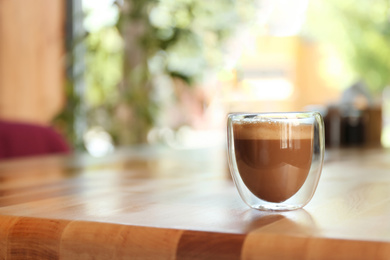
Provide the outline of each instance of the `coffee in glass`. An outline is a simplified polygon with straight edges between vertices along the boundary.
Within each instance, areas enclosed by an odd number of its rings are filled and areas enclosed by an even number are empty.
[[[313,195],[317,185],[322,168],[324,152],[324,133],[323,120],[320,114],[315,112],[302,112],[300,113],[272,113],[254,114],[236,113],[228,115],[228,144],[229,164],[233,179],[242,198],[248,205],[254,208],[268,210],[288,210],[300,208],[307,204]]]

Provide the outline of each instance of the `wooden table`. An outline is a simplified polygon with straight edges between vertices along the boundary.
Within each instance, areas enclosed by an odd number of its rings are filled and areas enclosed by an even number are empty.
[[[85,155],[76,155],[69,157],[44,157],[0,162],[0,259],[236,259],[390,259],[390,151],[382,149],[359,149],[327,151],[324,169],[317,191],[311,202],[302,210],[277,213],[249,209],[241,200],[231,180],[227,167],[224,149],[173,150],[160,147],[135,147],[121,150],[104,158],[92,158]]]

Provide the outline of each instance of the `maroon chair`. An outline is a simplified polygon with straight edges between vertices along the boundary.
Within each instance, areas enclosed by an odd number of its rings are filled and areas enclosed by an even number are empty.
[[[0,120],[0,159],[19,157],[42,155],[51,154],[66,153],[70,153],[70,147],[64,139],[50,127],[43,126],[24,123],[4,121]]]

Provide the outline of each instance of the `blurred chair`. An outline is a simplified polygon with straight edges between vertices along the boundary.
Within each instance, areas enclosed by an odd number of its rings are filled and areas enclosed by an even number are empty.
[[[65,153],[69,153],[71,149],[65,140],[57,133],[53,129],[49,127],[24,123],[4,121],[0,120],[0,160],[10,158],[41,155]]]

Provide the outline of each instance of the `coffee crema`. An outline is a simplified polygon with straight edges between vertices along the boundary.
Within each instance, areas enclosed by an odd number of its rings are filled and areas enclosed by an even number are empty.
[[[299,191],[306,180],[311,167],[313,144],[313,125],[297,124],[293,122],[256,121],[254,122],[234,122],[233,127],[234,147],[236,160],[239,173],[245,185],[256,197],[269,202],[277,203],[282,202],[290,198]]]

